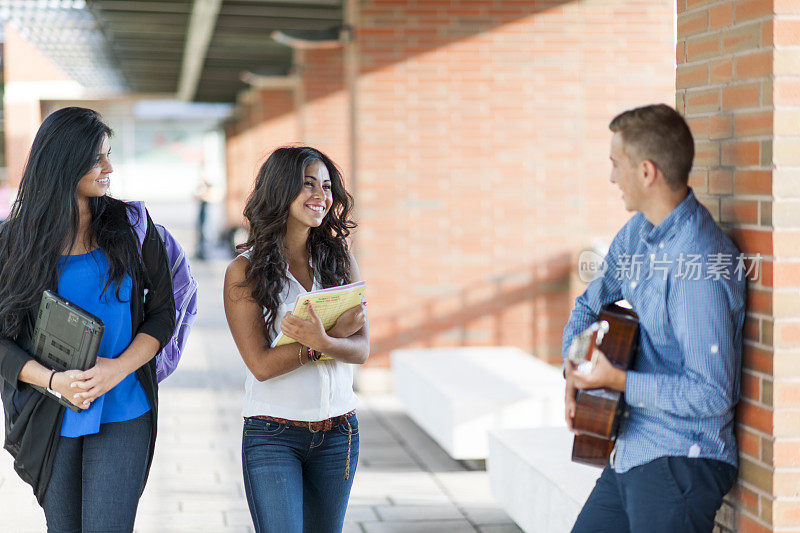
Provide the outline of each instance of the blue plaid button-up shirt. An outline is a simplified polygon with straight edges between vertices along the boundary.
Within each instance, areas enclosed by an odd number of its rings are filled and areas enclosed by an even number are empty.
[[[614,238],[604,261],[602,275],[590,283],[585,292],[577,298],[563,337],[563,354],[565,358],[573,337],[595,321],[603,305],[623,299],[627,300],[638,315],[640,326],[640,350],[627,374],[625,397],[628,407],[620,426],[613,462],[614,470],[620,473],[663,456],[699,457],[717,459],[736,466],[738,462],[736,442],[733,431],[734,407],[739,399],[743,324],[745,316],[746,271],[737,249],[690,190],[688,196],[657,226],[653,226],[640,212],[633,216]]]

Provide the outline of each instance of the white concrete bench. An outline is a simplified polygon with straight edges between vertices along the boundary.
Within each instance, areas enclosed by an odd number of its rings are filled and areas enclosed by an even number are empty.
[[[515,347],[467,347],[403,350],[394,350],[390,356],[396,391],[410,417],[454,459],[485,459],[488,454],[487,432],[491,429],[556,426],[563,426],[563,398],[564,384],[560,369],[547,364]]]
[[[573,463],[570,459],[573,436],[565,427],[559,428],[539,428],[491,431],[489,435],[489,456],[487,463],[492,494],[514,521],[526,532],[566,533],[570,531],[578,514],[601,472],[599,468]]]

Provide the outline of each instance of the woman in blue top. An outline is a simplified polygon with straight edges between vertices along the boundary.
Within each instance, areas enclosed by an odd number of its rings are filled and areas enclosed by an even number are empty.
[[[45,513],[49,532],[96,531],[132,531],[137,505],[146,480],[154,447],[157,413],[157,387],[154,356],[171,336],[174,326],[174,303],[166,252],[149,217],[147,234],[140,248],[132,227],[127,204],[106,195],[112,168],[110,160],[110,129],[93,110],[71,107],[54,112],[42,123],[33,143],[15,204],[0,233],[0,372],[6,424],[6,447],[14,457],[16,471],[31,486]],[[35,361],[31,354],[31,332],[43,290],[55,290],[58,294],[100,318],[105,326],[96,364],[88,370],[56,372]],[[74,413],[30,387],[28,383],[50,388],[84,410]]]

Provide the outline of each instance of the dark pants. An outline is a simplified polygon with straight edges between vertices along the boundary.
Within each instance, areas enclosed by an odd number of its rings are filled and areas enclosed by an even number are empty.
[[[253,418],[246,418],[244,423],[242,455],[245,491],[256,533],[341,533],[358,457],[358,422],[353,414],[348,420],[352,430],[348,464],[348,431],[346,425],[339,425],[328,431],[311,432],[306,428]],[[344,472],[349,472],[346,480]]]
[[[129,421],[101,424],[99,433],[75,438],[60,437],[54,461],[52,475],[48,485],[43,504],[48,533],[131,532],[133,528],[137,508],[146,470],[150,440],[152,410],[137,418]]]
[[[713,529],[715,516],[725,494],[732,488],[737,476],[736,468],[724,462],[708,459],[677,457],[663,457],[620,474],[606,466],[584,506],[573,528],[573,533],[610,533],[641,532],[652,533],[697,532],[710,533]]]

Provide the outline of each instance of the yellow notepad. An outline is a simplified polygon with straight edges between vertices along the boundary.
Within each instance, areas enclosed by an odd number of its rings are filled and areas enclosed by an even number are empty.
[[[326,331],[333,327],[340,316],[349,309],[358,305],[364,301],[366,293],[366,284],[363,280],[351,284],[314,291],[304,293],[298,296],[292,314],[302,319],[310,319],[307,307],[310,302],[316,313],[320,318]],[[275,347],[296,342],[296,341],[280,331],[270,346]]]

